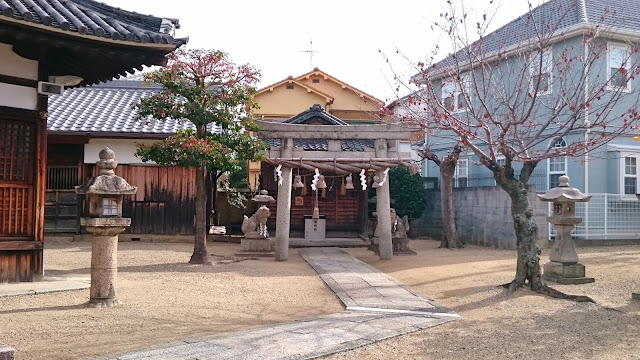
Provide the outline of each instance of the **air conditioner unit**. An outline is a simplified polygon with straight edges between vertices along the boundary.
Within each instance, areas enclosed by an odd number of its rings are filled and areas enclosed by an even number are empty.
[[[44,95],[62,95],[64,91],[64,86],[62,85],[57,84],[48,82],[39,81],[38,84],[38,93]]]

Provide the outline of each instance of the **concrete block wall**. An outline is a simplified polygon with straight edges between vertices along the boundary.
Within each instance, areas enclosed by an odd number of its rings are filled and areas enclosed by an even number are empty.
[[[471,188],[455,188],[453,194],[456,223],[459,236],[468,244],[472,244],[507,249],[516,249],[516,240],[511,213],[511,200],[505,191],[498,187],[473,187]],[[413,221],[411,225],[411,235],[416,236],[429,236],[435,239],[440,239],[442,234],[441,198],[439,190],[427,190],[427,196],[428,206],[421,218]],[[529,192],[529,198],[538,227],[538,242],[544,247],[547,242],[548,224],[546,220],[548,205],[538,200],[535,191],[532,187]]]
[[[15,356],[15,350],[12,348],[4,344],[0,343],[0,360],[14,360]]]

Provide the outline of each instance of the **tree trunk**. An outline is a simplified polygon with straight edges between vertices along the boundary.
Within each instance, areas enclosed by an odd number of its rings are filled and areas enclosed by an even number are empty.
[[[195,214],[195,235],[194,250],[189,263],[194,264],[210,264],[206,244],[207,231],[206,226],[206,189],[205,168],[196,168],[196,175]]]
[[[542,291],[545,287],[541,278],[540,258],[541,250],[537,243],[538,228],[534,218],[533,212],[527,194],[528,190],[526,184],[512,177],[500,184],[510,196],[512,205],[512,215],[517,243],[517,267],[515,277],[509,286],[509,295],[516,289],[528,283],[532,290],[537,291]]]
[[[441,161],[439,165],[441,180],[441,184],[440,188],[441,192],[442,214],[443,224],[443,233],[440,248],[462,248],[463,246],[459,240],[457,232],[454,214],[453,197],[453,182],[457,160],[457,155],[454,160],[449,156]]]

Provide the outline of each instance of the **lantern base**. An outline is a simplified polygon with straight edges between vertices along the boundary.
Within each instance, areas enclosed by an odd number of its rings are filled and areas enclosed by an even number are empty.
[[[559,284],[582,284],[595,282],[594,278],[585,277],[585,266],[579,263],[573,264],[562,264],[564,263],[550,261],[543,265],[543,279],[549,281],[555,282]]]
[[[392,238],[393,251],[393,255],[417,255],[417,253],[411,249],[411,240],[408,238]]]

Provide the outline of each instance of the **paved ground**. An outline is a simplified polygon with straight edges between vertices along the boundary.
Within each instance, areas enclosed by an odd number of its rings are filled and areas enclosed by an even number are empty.
[[[33,295],[54,292],[75,290],[88,289],[90,288],[90,277],[86,276],[72,277],[63,277],[45,276],[43,281],[35,282],[11,283],[0,283],[0,297],[16,296],[21,295]]]
[[[298,250],[304,259],[313,267],[347,307],[345,312],[271,326],[190,340],[115,356],[107,356],[99,359],[143,360],[160,359],[166,360],[177,359],[309,359],[351,349],[385,339],[417,331],[457,319],[458,315],[425,296],[412,290],[383,273],[358,260],[339,248],[305,248]]]

